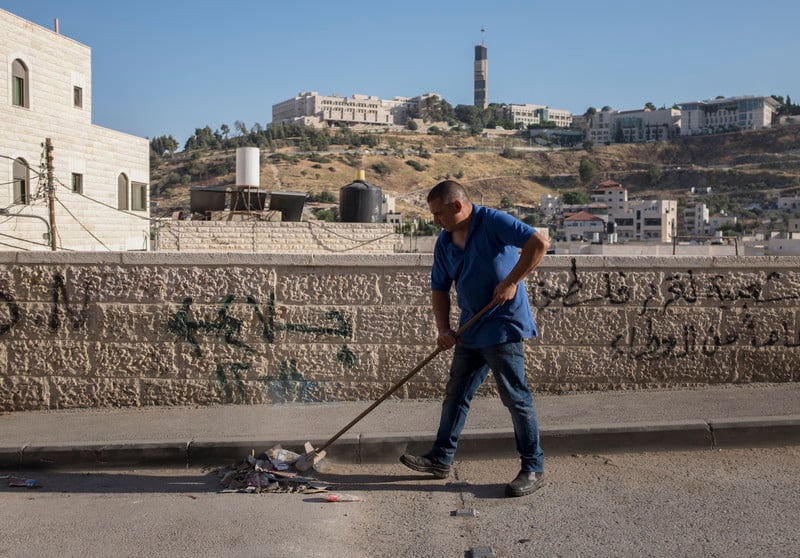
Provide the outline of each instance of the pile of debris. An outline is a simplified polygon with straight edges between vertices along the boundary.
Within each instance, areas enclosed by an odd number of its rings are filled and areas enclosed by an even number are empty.
[[[217,471],[223,493],[298,493],[309,494],[328,493],[333,487],[329,484],[310,477],[300,475],[297,471],[293,470],[293,465],[301,456],[296,453],[276,446],[259,455],[255,455],[255,450],[249,455],[240,464],[222,468]]]

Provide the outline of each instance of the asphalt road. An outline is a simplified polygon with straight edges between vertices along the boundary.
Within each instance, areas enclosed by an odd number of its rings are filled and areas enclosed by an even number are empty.
[[[503,497],[503,486],[518,472],[516,460],[458,461],[449,480],[436,480],[407,470],[401,465],[339,465],[327,462],[327,472],[316,476],[336,484],[336,492],[357,495],[364,501],[329,503],[316,494],[221,494],[216,473],[200,469],[51,471],[28,472],[0,471],[0,476],[21,474],[36,479],[41,489],[7,488],[7,480],[0,481],[0,557],[63,556],[202,556],[347,557],[584,556],[688,556],[719,557],[800,555],[800,535],[796,525],[800,498],[800,446],[777,448],[563,456],[547,458],[546,485],[531,496],[512,499]]]

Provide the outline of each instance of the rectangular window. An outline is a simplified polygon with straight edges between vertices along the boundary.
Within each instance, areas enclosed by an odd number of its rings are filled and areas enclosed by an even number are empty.
[[[131,187],[131,193],[132,197],[131,204],[131,210],[140,211],[146,210],[147,196],[147,185],[143,183],[132,182]]]
[[[13,104],[16,106],[24,106],[25,94],[25,82],[23,77],[14,76],[13,81]]]
[[[83,194],[83,175],[78,173],[71,173],[72,190],[74,193]]]
[[[83,108],[83,95],[82,88],[74,85],[73,91],[73,95],[74,107],[79,108]]]
[[[28,199],[27,182],[24,178],[14,178],[14,204],[26,204],[30,201]]]

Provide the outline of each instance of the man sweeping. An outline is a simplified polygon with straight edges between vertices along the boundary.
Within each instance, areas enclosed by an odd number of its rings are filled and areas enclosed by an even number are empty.
[[[541,486],[544,478],[543,453],[539,443],[538,423],[532,395],[526,381],[522,340],[538,335],[522,280],[539,265],[549,246],[549,241],[533,228],[505,213],[471,203],[462,185],[452,180],[445,180],[436,185],[428,194],[427,201],[435,223],[443,228],[434,248],[434,261],[431,274],[432,306],[438,332],[437,346],[443,350],[455,347],[435,442],[432,449],[423,456],[402,455],[399,461],[415,471],[433,474],[437,478],[447,478],[456,452],[459,436],[464,426],[472,399],[491,369],[502,402],[510,411],[521,464],[519,474],[506,486],[506,495],[515,497],[530,494]],[[491,301],[496,306],[457,338],[450,322],[450,290],[454,283],[462,325]]]

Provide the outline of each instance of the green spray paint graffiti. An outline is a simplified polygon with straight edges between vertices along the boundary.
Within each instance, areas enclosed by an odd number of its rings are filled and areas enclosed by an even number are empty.
[[[166,328],[181,341],[189,344],[194,355],[198,357],[205,356],[199,340],[201,333],[223,338],[225,344],[240,349],[250,356],[256,351],[241,339],[246,321],[232,314],[236,303],[236,295],[228,294],[222,301],[213,319],[195,319],[192,307],[194,300],[190,297],[184,298],[180,307],[167,322]],[[245,305],[253,314],[260,327],[260,337],[269,343],[275,343],[276,333],[280,331],[338,336],[347,339],[352,337],[352,325],[342,311],[329,309],[324,315],[325,319],[331,321],[331,325],[314,325],[288,322],[278,323],[275,318],[275,304],[274,293],[270,293],[267,302],[263,307],[253,295],[245,296]],[[281,371],[277,377],[259,377],[258,380],[268,384],[274,401],[319,401],[317,382],[306,382],[296,368],[296,361],[291,359],[280,363]],[[225,393],[228,400],[233,400],[235,393],[242,399],[246,399],[246,385],[240,373],[251,368],[251,363],[234,362],[227,365],[217,362],[215,366],[215,375],[219,386]],[[345,343],[337,353],[337,361],[350,368],[357,364],[357,356]]]

